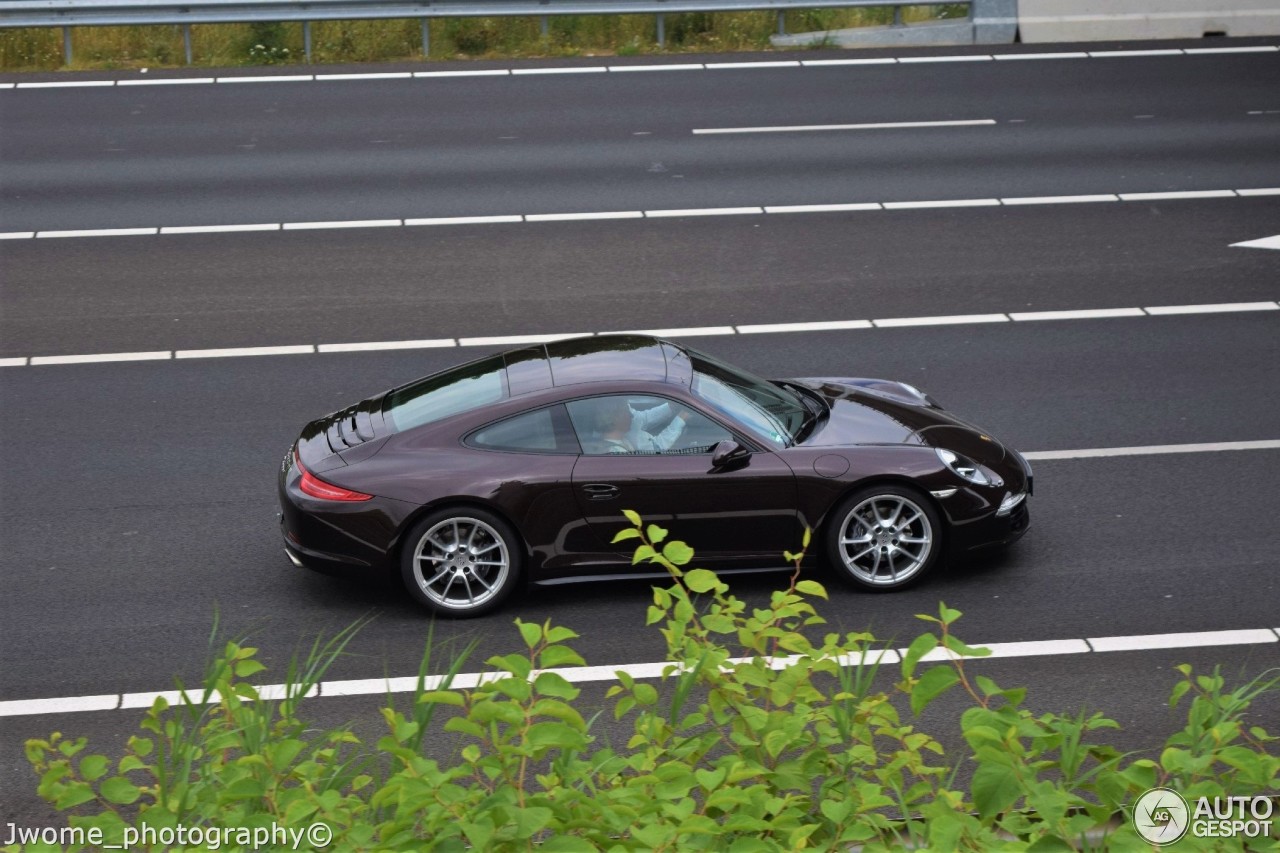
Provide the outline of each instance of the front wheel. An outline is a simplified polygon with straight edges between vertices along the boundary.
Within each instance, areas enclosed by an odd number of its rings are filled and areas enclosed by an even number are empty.
[[[416,525],[407,536],[401,559],[401,574],[412,598],[439,614],[457,618],[476,616],[496,610],[515,589],[523,563],[523,553],[518,536],[507,522],[490,512],[475,508],[466,507],[435,511]]]
[[[931,502],[912,489],[894,484],[882,484],[861,489],[845,500],[833,514],[827,537],[828,555],[832,565],[841,575],[859,586],[879,590],[899,589],[916,581],[932,568],[941,554],[941,518]]]

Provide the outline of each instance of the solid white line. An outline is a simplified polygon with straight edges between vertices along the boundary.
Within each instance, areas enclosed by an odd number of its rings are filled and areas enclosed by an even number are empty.
[[[277,231],[282,229],[280,223],[263,223],[259,224],[221,225],[197,226],[177,226],[163,227],[159,230],[161,234],[227,233],[266,231]]]
[[[1254,189],[1240,189],[1235,191],[1237,195],[1244,197],[1267,196],[1280,195],[1280,188],[1258,188]]]
[[[847,321],[828,321],[749,325],[737,325],[737,331],[741,334],[755,334],[862,329],[873,328],[872,323],[866,320],[849,320]]]
[[[582,67],[524,68],[510,70],[512,75],[541,75],[564,74],[601,73],[607,73],[607,66],[584,66]]]
[[[1224,54],[1247,53],[1275,52],[1280,51],[1280,47],[1272,46],[1246,46],[1242,47],[1200,48],[1185,49],[1183,52],[1189,55],[1202,54]]]
[[[1010,312],[1009,317],[1015,321],[1038,321],[1080,319],[1098,319],[1120,317],[1137,317],[1144,316],[1144,311],[1140,308],[1116,308],[1112,309],[1094,309],[1027,312]]]
[[[877,328],[889,328],[921,326],[953,325],[1002,322],[1008,322],[1009,318],[1004,314],[991,314],[953,315],[940,316],[876,319],[872,321]]]
[[[315,74],[316,81],[349,80],[370,80],[393,79],[411,79],[413,75],[409,72],[379,72],[373,73],[329,74]]]
[[[1280,638],[1267,629],[1194,632],[1136,636],[1086,638],[1095,652],[1130,651],[1217,646],[1280,642]]]
[[[316,349],[313,345],[296,345],[290,346],[223,348],[192,350],[180,350],[175,352],[175,359],[181,359],[229,357],[275,355],[310,354],[315,353]]]
[[[1035,657],[1068,654],[1090,653],[1091,649],[1084,639],[1065,640],[1034,641],[984,644],[971,647],[986,649],[991,652],[983,658]],[[962,658],[944,647],[938,647],[919,658],[923,662],[952,660]],[[907,648],[897,650],[901,654],[906,654]]]
[[[115,710],[120,706],[120,694],[102,695],[43,699],[13,700],[0,702],[0,717],[17,716],[25,716],[107,710]]]
[[[49,356],[37,356],[30,359],[31,366],[48,365],[73,364],[119,362],[166,360],[172,358],[172,353],[168,351],[150,351],[146,352],[133,352],[98,354]]]
[[[769,133],[827,131],[852,130],[903,129],[950,127],[992,126],[998,123],[993,119],[977,120],[930,121],[920,122],[897,122],[796,126],[775,126],[693,129],[693,135]]]
[[[1098,194],[1094,195],[1054,196],[1002,198],[999,200],[1006,206],[1026,205],[1053,204],[1089,203],[1100,202],[1116,202],[1120,200],[1118,196],[1113,194]]]
[[[881,203],[854,203],[852,204],[827,204],[805,205],[768,206],[763,209],[769,214],[804,213],[883,210]]]
[[[0,240],[29,239],[34,237],[37,232],[31,231],[24,232],[8,232],[0,233]]]
[[[766,61],[762,62],[740,62],[706,63],[705,67],[710,70],[739,69],[758,69],[792,67],[800,67],[800,61]]]
[[[299,222],[283,223],[282,230],[312,230],[383,227],[399,227],[404,223],[399,219],[385,219],[383,220],[334,221]]]
[[[404,220],[404,226],[422,226],[445,225],[514,223],[523,222],[523,217],[519,215],[498,215],[494,216],[477,216],[443,217],[408,219]]]
[[[975,644],[971,646],[990,650],[989,658],[1032,657],[1227,646],[1280,642],[1280,629],[1245,629],[1094,638]],[[0,717],[45,715],[105,710],[149,708],[158,697],[163,697],[172,705],[180,704],[183,693],[176,690],[150,692],[0,701]],[[603,666],[570,667],[533,671],[531,679],[544,672],[555,673],[571,683],[614,681],[620,671],[636,679],[655,679],[681,667],[679,663],[663,661]],[[419,678],[415,676],[326,681],[314,686],[305,697],[334,697],[412,693],[418,688]],[[838,661],[841,666],[897,665],[906,649],[870,649],[863,653],[843,656]],[[453,689],[470,689],[484,682],[507,677],[503,672],[457,673],[450,682]],[[255,687],[264,700],[284,697],[285,685],[274,684]],[[441,675],[428,675],[421,679],[424,690],[441,689],[447,678]],[[947,660],[952,654],[940,647],[923,656],[922,661]],[[203,689],[186,689],[185,694],[192,704],[201,704],[205,697]],[[770,661],[776,669],[798,660],[800,656],[788,656]],[[727,662],[733,664],[752,659],[736,658]],[[984,658],[970,658],[975,666]],[[216,691],[208,698],[219,701]]]
[[[159,232],[157,228],[117,228],[113,229],[88,229],[57,231],[41,231],[36,233],[37,238],[104,237],[109,236],[132,236],[153,235]]]
[[[926,56],[903,57],[898,58],[898,62],[902,64],[929,63],[942,62],[967,62],[990,61],[994,58],[990,55],[951,55],[947,56],[925,57]]]
[[[0,83],[0,89],[12,89],[16,87],[16,83]]]
[[[414,340],[350,343],[324,344],[318,345],[317,349],[318,353],[335,353],[413,349],[455,347],[458,343],[453,339],[428,339],[424,340]]]
[[[115,85],[117,81],[111,80],[100,80],[96,81],[61,81],[45,82],[17,83],[16,87],[20,89],[74,88],[87,87],[110,87]]]
[[[116,81],[118,86],[143,86],[166,85],[182,85],[211,84],[215,82],[215,78],[208,77],[206,78],[164,78],[129,80]]]
[[[26,366],[28,362],[27,357],[11,357],[9,358],[0,358],[0,367],[11,367]]]
[[[1132,456],[1161,455],[1214,452],[1228,452],[1252,450],[1271,450],[1280,449],[1280,440],[1263,440],[1259,441],[1246,441],[1169,445],[1104,448],[1055,451],[1034,451],[1021,454],[1029,460],[1058,460],[1104,458]]]
[[[1007,60],[1066,59],[1089,58],[1088,52],[1052,52],[1046,53],[1004,54],[993,54],[994,60]]]
[[[671,71],[698,70],[703,70],[704,66],[700,63],[694,63],[692,64],[643,65],[608,66],[608,71],[621,73],[632,72]]]
[[[644,211],[646,218],[662,218],[696,216],[745,215],[754,214],[764,214],[763,207],[731,207],[729,208],[682,209],[656,210],[648,210]]]
[[[288,82],[301,82],[313,80],[313,75],[281,75],[279,76],[255,76],[233,77],[217,77],[217,83],[265,83]]]
[[[1231,247],[1259,248],[1268,249],[1280,249],[1280,234],[1275,236],[1231,244]]]
[[[470,77],[509,76],[510,72],[508,69],[479,69],[475,70],[441,71],[427,72],[414,72],[414,78],[437,78]]]
[[[868,58],[866,59],[839,59],[817,60],[807,60],[801,61],[801,66],[808,67],[848,66],[855,65],[873,65],[896,64],[898,60],[891,58]]]
[[[291,696],[298,696],[296,688],[291,692],[287,684],[270,684],[268,685],[255,685],[258,694],[261,699],[267,701],[277,701],[287,699]],[[315,684],[297,698],[314,698],[320,695],[320,684]]]
[[[530,222],[606,220],[625,219],[634,219],[643,218],[643,211],[621,211],[578,213],[532,214],[524,216],[525,221]]]
[[[972,199],[900,202],[887,202],[882,205],[887,210],[946,208],[975,207],[1000,206],[1000,200],[992,197],[985,199]]]
[[[1147,307],[1143,309],[1150,315],[1158,316],[1239,312],[1280,310],[1280,305],[1275,302],[1251,302],[1249,303],[1228,303],[1193,305]]]
[[[1120,198],[1124,201],[1164,200],[1187,199],[1222,198],[1234,197],[1236,193],[1232,190],[1211,190],[1205,191],[1152,192],[1148,193],[1121,193]]]
[[[1183,51],[1179,49],[1157,49],[1155,50],[1124,50],[1102,51],[1089,51],[1090,58],[1131,57],[1172,56],[1182,55]]]
[[[587,333],[559,333],[557,334],[546,334],[476,337],[458,339],[458,346],[488,346],[495,345],[510,346],[528,344],[546,343],[576,337],[584,337]]]

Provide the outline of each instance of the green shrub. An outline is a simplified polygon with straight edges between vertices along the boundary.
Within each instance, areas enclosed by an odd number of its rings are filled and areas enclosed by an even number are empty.
[[[862,850],[1148,850],[1123,817],[1126,804],[1154,785],[1171,785],[1188,796],[1264,794],[1280,787],[1276,739],[1245,720],[1251,701],[1278,685],[1275,677],[1228,689],[1219,675],[1199,676],[1182,666],[1170,705],[1189,700],[1186,727],[1172,735],[1157,760],[1129,756],[1091,741],[1094,733],[1117,725],[1100,715],[1033,714],[1024,707],[1025,690],[1004,688],[967,670],[965,660],[982,656],[951,633],[960,613],[943,605],[902,658],[897,683],[885,685],[873,636],[860,633],[806,637],[823,622],[813,603],[827,596],[820,583],[799,577],[800,554],[786,555],[797,567],[788,588],[773,593],[767,607],[748,608],[713,572],[689,568],[693,549],[631,513],[615,541],[635,541],[634,562],[659,564],[671,574],[671,585],[655,589],[645,622],[663,633],[671,661],[659,687],[619,672],[608,694],[614,719],[628,722],[632,737],[619,747],[602,746],[565,670],[584,665],[569,628],[515,621],[524,650],[491,658],[479,687],[452,687],[467,655],[456,656],[440,684],[426,680],[431,658],[424,656],[410,712],[382,708],[387,733],[373,747],[345,729],[316,731],[304,721],[302,700],[349,641],[353,626],[290,668],[285,698],[268,701],[246,680],[263,670],[253,649],[231,642],[210,666],[199,697],[174,707],[157,699],[119,760],[87,753],[85,740],[53,737],[27,742],[27,756],[40,777],[39,793],[80,828],[98,827],[110,844],[131,827],[327,827],[334,850],[837,850],[860,844]],[[967,755],[951,756],[912,717],[955,688],[970,704],[960,720]],[[425,755],[423,736],[441,729],[459,740],[456,755]],[[947,649],[949,661],[922,667],[926,654]],[[962,761],[972,773],[966,789],[954,784]]]

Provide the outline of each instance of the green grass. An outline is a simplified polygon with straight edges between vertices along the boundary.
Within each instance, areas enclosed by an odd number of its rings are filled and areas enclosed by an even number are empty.
[[[769,36],[776,32],[775,12],[693,13],[666,15],[666,48],[657,47],[655,16],[551,16],[547,36],[543,37],[539,18],[460,18],[431,20],[431,60],[664,54],[769,49]],[[192,27],[193,66],[210,67],[298,64],[305,62],[302,23],[278,24],[202,25]],[[185,64],[182,32],[179,26],[73,28],[73,70],[181,67]],[[312,23],[312,61],[316,63],[375,62],[421,59],[421,32],[419,20],[321,21]],[[56,70],[63,68],[61,28],[0,30],[0,71]],[[892,7],[854,9],[797,10],[785,13],[788,33],[889,24],[893,19]],[[902,20],[909,23],[966,16],[968,7],[961,3],[905,7]]]

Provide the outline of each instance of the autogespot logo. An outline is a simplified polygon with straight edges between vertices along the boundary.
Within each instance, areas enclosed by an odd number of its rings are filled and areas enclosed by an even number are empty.
[[[1147,842],[1161,846],[1175,843],[1185,835],[1189,827],[1190,809],[1186,800],[1173,789],[1160,787],[1151,789],[1142,794],[1134,804],[1132,818],[1137,833]]]

